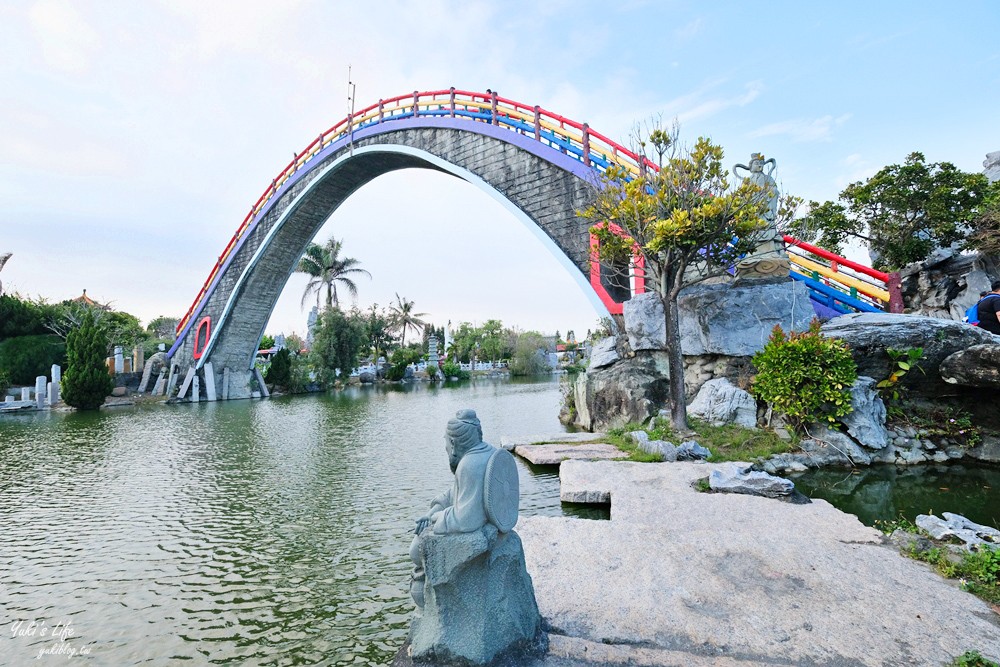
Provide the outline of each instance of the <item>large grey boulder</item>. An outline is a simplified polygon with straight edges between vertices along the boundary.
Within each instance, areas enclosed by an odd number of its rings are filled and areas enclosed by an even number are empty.
[[[621,360],[610,366],[580,374],[574,386],[574,400],[576,411],[576,425],[591,431],[620,427],[630,422],[643,423],[658,413],[659,409],[668,402],[670,394],[665,353],[640,352],[633,358]]]
[[[926,259],[905,266],[900,271],[902,297],[908,313],[962,321],[967,308],[978,301],[981,292],[990,290],[992,281],[1000,278],[1000,270],[995,257],[977,254],[967,254],[956,248],[936,248]]]
[[[1000,151],[986,153],[986,158],[983,163],[984,169],[983,174],[992,182],[1000,181]]]
[[[1000,437],[990,435],[986,435],[982,437],[982,442],[975,447],[967,450],[968,456],[981,461],[1000,464]]]
[[[735,285],[725,284],[696,285],[682,291],[678,301],[682,350],[685,355],[714,354],[732,356],[752,356],[764,347],[775,325],[781,325],[785,331],[805,331],[815,314],[808,295],[808,288],[802,283],[790,280],[781,283]]]
[[[939,366],[951,354],[975,345],[994,344],[1000,342],[999,338],[984,330],[960,322],[913,315],[878,313],[858,313],[840,316],[825,323],[821,330],[824,335],[844,340],[850,348],[860,374],[879,380],[887,378],[896,367],[887,354],[886,348],[900,349],[922,348],[924,356],[920,362],[921,371],[914,369],[902,377],[900,384],[917,396],[933,398],[954,393],[953,386],[945,382],[939,371]]]
[[[862,376],[857,378],[851,389],[851,401],[852,411],[847,415],[839,418],[840,422],[846,426],[849,434],[866,448],[880,450],[890,444],[888,432],[885,426],[886,416],[886,409],[884,403],[875,390],[876,382],[873,378]]]
[[[688,414],[703,419],[713,425],[734,424],[748,428],[756,428],[757,416],[756,400],[747,392],[735,386],[726,378],[718,378],[706,382],[699,391],[694,400],[688,407]]]
[[[962,540],[967,548],[976,547],[986,545],[1000,544],[1000,530],[975,523],[963,516],[944,511],[941,519],[934,515],[918,515],[915,521],[916,525],[927,533],[935,540],[941,540],[954,537]]]
[[[410,634],[410,656],[413,660],[446,664],[488,665],[502,654],[536,652],[544,646],[544,634],[530,576],[527,572],[521,540],[516,532],[499,533],[494,525],[489,524],[476,532],[445,535],[430,534],[420,542],[425,571],[424,608],[418,610],[412,622]]]
[[[954,353],[945,358],[939,368],[940,375],[945,382],[964,386],[988,388],[995,390],[1000,388],[1000,344],[985,344],[972,346]]]
[[[611,365],[620,359],[616,349],[616,337],[608,337],[599,341],[593,346],[590,357],[588,368],[596,370]]]
[[[661,350],[665,348],[666,339],[665,314],[663,304],[658,294],[653,291],[636,295],[623,304],[623,318],[630,346],[633,351],[648,350]]]

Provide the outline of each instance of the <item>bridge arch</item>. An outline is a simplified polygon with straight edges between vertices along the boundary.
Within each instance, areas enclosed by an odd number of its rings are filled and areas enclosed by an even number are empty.
[[[238,398],[249,395],[250,376],[257,343],[280,294],[305,249],[326,220],[356,190],[384,173],[407,168],[431,169],[461,178],[485,191],[531,229],[575,279],[599,309],[616,306],[592,274],[589,227],[575,212],[589,203],[596,171],[614,162],[630,160],[632,154],[581,124],[489,94],[457,93],[450,90],[392,99],[360,113],[338,132],[336,125],[297,156],[261,197],[226,248],[178,330],[178,338],[170,352],[176,379],[190,369],[202,375],[202,382],[218,388],[218,397]]]

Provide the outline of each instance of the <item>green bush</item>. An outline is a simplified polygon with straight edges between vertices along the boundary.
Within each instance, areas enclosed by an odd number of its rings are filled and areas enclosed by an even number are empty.
[[[313,382],[310,365],[305,358],[296,355],[291,357],[288,388],[289,392],[294,394],[301,393],[306,393]]]
[[[5,294],[0,296],[0,340],[22,336],[37,335],[48,333],[45,327],[46,306],[22,299],[15,295]]]
[[[767,402],[777,412],[785,415],[793,425],[800,428],[811,421],[823,421],[834,422],[837,417],[845,415],[851,411],[850,388],[857,377],[857,367],[847,346],[843,341],[821,335],[819,321],[814,319],[807,332],[786,334],[779,326],[775,326],[768,343],[751,361],[758,372],[753,381],[753,394]]]
[[[73,329],[67,334],[66,348],[68,368],[62,379],[62,397],[67,404],[82,410],[97,410],[113,389],[113,383],[105,364],[105,356],[108,344],[106,332],[95,324],[93,315],[89,310],[84,315],[79,327]]]
[[[9,388],[11,384],[9,376],[3,369],[0,369],[0,401],[4,400],[7,394],[6,393]]]
[[[291,357],[290,352],[286,349],[281,349],[272,356],[270,365],[265,376],[265,381],[275,386],[286,387],[290,386],[291,372]]]
[[[0,369],[6,371],[12,383],[20,385],[34,385],[36,377],[43,375],[49,376],[52,364],[66,365],[66,346],[57,335],[39,335],[21,336],[7,339],[0,343]]]
[[[452,361],[447,361],[441,365],[441,371],[446,378],[456,377],[460,379],[467,379],[470,377],[470,373],[461,369],[460,365]]]
[[[997,663],[990,660],[984,657],[977,651],[967,651],[957,658],[954,659],[949,667],[1000,667]]]

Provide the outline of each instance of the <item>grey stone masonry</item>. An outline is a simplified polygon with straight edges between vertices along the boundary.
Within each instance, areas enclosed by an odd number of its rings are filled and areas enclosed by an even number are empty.
[[[235,375],[226,392],[220,372],[214,379],[226,398],[247,398],[250,387],[236,380],[236,375],[251,368],[259,339],[277,299],[305,249],[327,218],[356,190],[382,174],[405,168],[440,169],[413,149],[463,169],[492,187],[533,221],[584,275],[589,275],[589,225],[575,214],[589,203],[594,187],[583,178],[522,148],[492,136],[453,128],[421,128],[393,130],[356,141],[349,157],[346,147],[324,158],[289,189],[248,233],[197,318],[210,317],[214,344],[202,361],[211,361],[216,369],[230,368]],[[196,362],[193,358],[194,330],[192,326],[171,360],[184,372]],[[224,309],[233,296],[229,313]]]

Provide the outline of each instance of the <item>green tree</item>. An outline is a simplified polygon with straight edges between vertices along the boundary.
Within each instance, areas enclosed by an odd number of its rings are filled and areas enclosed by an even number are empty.
[[[19,385],[33,385],[37,376],[49,375],[53,363],[64,367],[66,363],[66,345],[59,337],[51,334],[19,336],[0,341],[0,370],[5,371],[10,381]]]
[[[898,269],[909,263],[925,260],[933,250],[966,240],[980,226],[977,222],[988,208],[989,182],[983,174],[961,171],[949,162],[927,163],[923,153],[913,152],[905,158],[904,163],[886,166],[869,179],[850,184],[839,195],[839,202],[810,203],[810,213],[786,227],[788,232],[836,252],[841,252],[843,242],[853,237],[867,243],[876,266],[884,270]]]
[[[258,345],[258,350],[268,350],[274,347],[275,343],[274,339],[271,335],[263,334]]]
[[[425,321],[419,319],[428,313],[415,313],[413,310],[415,303],[399,296],[398,291],[396,294],[396,303],[390,306],[391,319],[393,326],[399,330],[401,335],[400,347],[405,347],[405,339],[408,327],[416,331],[421,331],[425,325]]]
[[[550,369],[545,352],[545,339],[539,332],[523,332],[518,335],[513,355],[509,367],[512,376],[527,376],[548,373]]]
[[[20,336],[46,334],[48,330],[45,325],[48,306],[28,300],[12,294],[0,295],[0,340]]]
[[[332,237],[324,244],[310,243],[295,270],[307,274],[311,277],[305,288],[302,299],[302,306],[310,296],[315,292],[317,309],[320,305],[321,292],[326,289],[326,307],[339,307],[337,287],[338,283],[348,290],[352,297],[356,298],[358,293],[357,287],[350,275],[363,274],[371,277],[369,272],[359,267],[360,261],[354,258],[341,257],[342,242]]]
[[[148,323],[146,327],[146,332],[151,338],[160,339],[175,339],[176,335],[176,329],[179,323],[179,319],[165,316],[159,316]]]
[[[62,398],[67,404],[82,410],[97,410],[113,389],[113,383],[105,365],[108,343],[106,331],[95,323],[93,314],[89,309],[83,315],[79,326],[71,330],[67,335],[66,343],[67,357],[67,369],[62,378]]]
[[[691,149],[680,147],[675,126],[671,131],[655,127],[647,141],[637,143],[640,157],[658,165],[659,169],[643,168],[637,174],[623,167],[611,166],[602,176],[595,192],[593,205],[578,214],[596,224],[590,229],[600,242],[599,259],[613,267],[627,265],[637,255],[645,261],[646,286],[658,295],[664,306],[667,350],[671,395],[671,424],[676,431],[688,430],[677,300],[681,289],[708,276],[722,274],[758,246],[766,227],[763,217],[772,194],[746,180],[733,188],[723,167],[724,150],[705,138],[699,138]]]
[[[356,367],[360,351],[365,342],[365,331],[364,322],[358,314],[347,315],[338,308],[329,308],[321,312],[316,324],[310,358],[318,373],[320,381],[328,387],[337,379],[336,371],[339,369],[345,377]]]
[[[392,341],[391,331],[392,327],[391,318],[376,304],[372,304],[369,311],[365,314],[363,331],[370,351],[373,356],[373,360],[376,364],[381,353],[387,353]]]
[[[290,384],[291,376],[291,355],[288,349],[284,348],[273,355],[265,377],[265,382],[279,387],[288,388]]]

